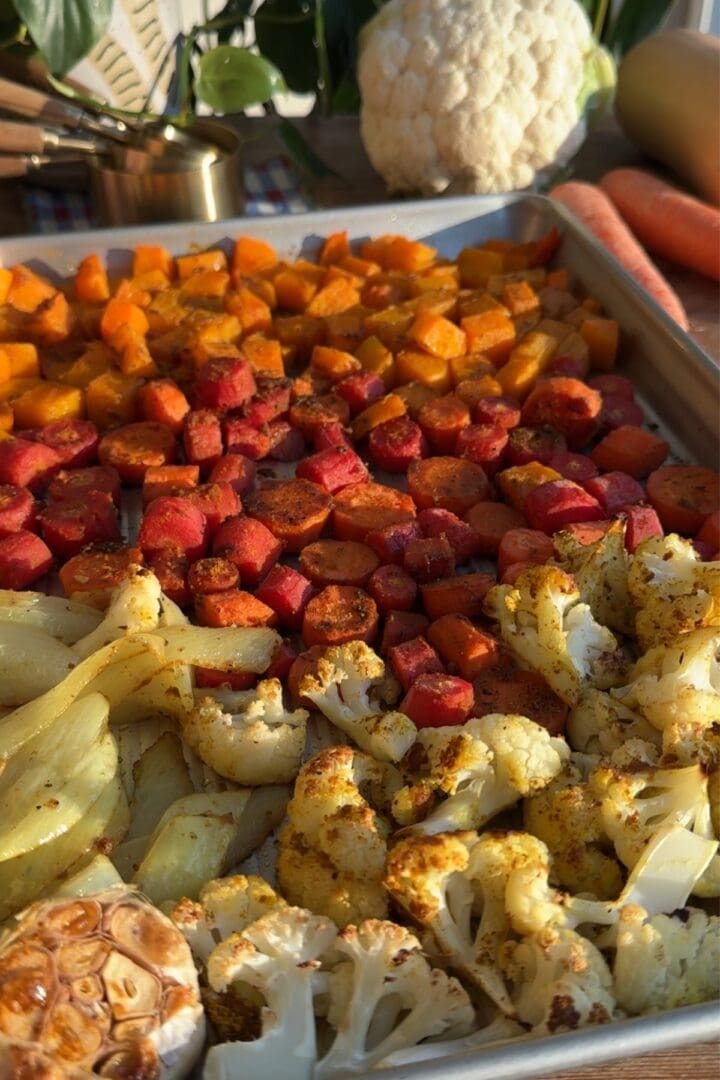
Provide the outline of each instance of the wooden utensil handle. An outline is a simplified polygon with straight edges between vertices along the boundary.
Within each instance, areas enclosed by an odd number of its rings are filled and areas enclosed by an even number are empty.
[[[81,114],[80,110],[70,103],[50,96],[36,89],[4,79],[0,79],[0,107],[12,113],[34,119],[40,119],[47,123],[63,126],[75,126]]]
[[[23,177],[34,168],[33,162],[26,157],[0,157],[0,179]]]
[[[44,140],[42,128],[31,125],[0,120],[0,153],[20,153],[37,154],[42,153],[44,146]]]

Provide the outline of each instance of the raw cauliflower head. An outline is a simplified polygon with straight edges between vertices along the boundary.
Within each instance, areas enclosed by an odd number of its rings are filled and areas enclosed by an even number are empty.
[[[593,91],[615,80],[611,61],[593,40],[589,20],[577,0],[527,0],[523,3],[499,4],[491,0],[391,0],[363,30],[357,77],[362,95],[361,134],[371,162],[393,190],[438,194],[454,182],[464,192],[492,193],[529,187],[542,169],[566,163],[580,147],[587,131],[583,110]]]

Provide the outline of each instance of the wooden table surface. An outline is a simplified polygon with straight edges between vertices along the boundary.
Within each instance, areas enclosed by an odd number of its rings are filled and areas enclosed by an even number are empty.
[[[356,118],[335,117],[328,120],[309,118],[297,122],[313,147],[338,175],[306,183],[309,192],[321,207],[346,207],[389,200],[384,184],[372,168],[362,148]],[[549,1080],[720,1080],[720,1042],[712,1042],[630,1059],[616,1063],[554,1074]],[[662,269],[682,299],[690,320],[690,333],[706,352],[720,363],[720,294],[715,284],[695,274],[664,264]],[[640,155],[609,120],[589,137],[576,161],[575,176],[580,179],[595,180],[609,169],[620,165],[641,163]],[[245,138],[245,161],[250,164],[261,164],[271,157],[287,152],[275,132],[276,122],[272,118],[254,119],[242,117],[231,120]],[[0,181],[0,237],[28,232],[19,185],[16,181]]]

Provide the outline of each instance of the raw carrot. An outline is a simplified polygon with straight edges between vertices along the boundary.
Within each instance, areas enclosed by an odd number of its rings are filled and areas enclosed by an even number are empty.
[[[593,184],[571,181],[559,185],[552,190],[551,197],[564,206],[605,246],[608,251],[668,315],[684,329],[688,329],[688,318],[680,300],[640,246],[606,194]]]
[[[681,191],[659,178],[640,169],[622,168],[607,172],[600,182],[600,187],[610,199],[635,235],[648,250],[680,265],[687,267],[716,280],[720,280],[720,212],[717,208]]]

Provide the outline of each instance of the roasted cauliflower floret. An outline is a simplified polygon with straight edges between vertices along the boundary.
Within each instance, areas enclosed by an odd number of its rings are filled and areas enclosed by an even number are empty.
[[[627,636],[633,636],[635,621],[634,605],[628,589],[628,577],[632,560],[625,547],[624,526],[622,520],[616,520],[599,540],[589,545],[581,544],[571,533],[561,531],[554,536],[554,542],[558,562],[574,579],[583,602],[588,604],[597,622]]]
[[[317,1080],[370,1070],[394,1052],[413,1046],[422,1040],[443,1035],[458,1036],[470,1032],[474,1023],[474,1011],[466,992],[458,981],[441,970],[432,968],[420,951],[420,942],[407,929],[388,921],[368,920],[358,926],[348,926],[338,935],[336,946],[342,961],[331,970],[328,981],[329,1005],[326,1020],[335,1033],[331,1047],[316,1067],[313,1076]]]
[[[184,738],[201,759],[223,776],[239,784],[255,786],[291,781],[298,773],[304,751],[308,713],[303,708],[290,712],[284,707],[282,685],[277,678],[261,680],[255,689],[234,694],[236,713],[226,713],[216,699],[209,696],[202,699],[182,722]]]
[[[720,995],[720,917],[692,908],[681,908],[671,915],[659,914],[649,917],[641,907],[629,906],[622,910],[617,931],[613,969],[614,993],[621,1008],[631,1015],[647,1014],[710,1000]]]
[[[348,736],[364,751],[381,761],[399,761],[415,741],[416,727],[408,717],[397,711],[383,711],[383,707],[397,699],[399,689],[393,679],[385,677],[385,665],[381,658],[364,642],[357,640],[335,647],[329,648],[316,664],[317,674],[307,674],[299,685],[299,695],[312,701],[331,722]]]
[[[679,825],[660,827],[645,848],[632,870],[619,896],[614,900],[600,900],[564,893],[550,885],[550,863],[548,849],[541,845],[546,856],[520,865],[509,875],[506,890],[506,906],[511,926],[519,934],[535,934],[549,926],[575,928],[586,925],[615,928],[622,908],[629,904],[638,904],[651,914],[674,910],[683,906],[717,851],[717,842],[705,839]]]
[[[559,567],[548,565],[531,568],[520,575],[514,585],[497,585],[490,590],[484,603],[487,614],[498,620],[502,639],[523,664],[542,674],[554,691],[568,704],[574,705],[585,687],[594,686],[603,689],[621,684],[627,664],[625,655],[611,631],[597,623],[588,604],[583,603],[573,578]]]
[[[720,722],[707,725],[689,715],[666,726],[662,733],[663,763],[672,766],[699,763],[705,767],[710,776],[720,768]]]
[[[566,732],[568,741],[575,751],[608,756],[619,750],[630,740],[641,740],[654,748],[658,757],[661,751],[662,740],[656,728],[643,717],[629,708],[621,701],[605,692],[590,687],[582,693],[568,715]]]
[[[250,1041],[234,1041],[213,1046],[207,1054],[204,1076],[216,1080],[252,1073],[256,1077],[296,1077],[300,1080],[310,1080],[317,1055],[314,996],[323,986],[317,978],[324,959],[332,956],[337,930],[331,921],[298,908],[286,907],[270,913],[252,923],[241,933],[235,933],[217,945],[208,959],[207,976],[210,989],[221,995],[237,986],[250,988],[260,995],[267,1005],[262,1011],[260,1037]]]
[[[587,939],[570,929],[547,927],[517,942],[507,941],[500,951],[500,966],[511,988],[512,999],[519,1019],[530,1026],[533,1034],[545,1034],[576,1029],[589,1024],[610,1022],[616,1011],[612,975],[600,951]]]
[[[158,627],[165,603],[172,603],[163,595],[158,578],[151,570],[138,566],[131,566],[127,575],[113,593],[110,603],[102,621],[95,629],[75,643],[74,650],[81,658],[85,658],[105,645],[127,634],[150,632]]]
[[[627,707],[642,714],[653,726],[662,732],[668,726],[691,718],[696,725],[705,727],[720,723],[720,628],[704,628],[682,635],[675,643],[653,647],[639,659],[629,672],[627,684],[613,691],[613,695]]]
[[[611,899],[619,894],[623,885],[623,873],[603,824],[600,801],[577,769],[569,764],[547,787],[522,801],[523,822],[526,829],[546,844],[551,856],[554,875],[561,886],[573,893],[591,893],[599,899]]]
[[[680,635],[699,628],[720,626],[720,562],[706,562],[701,559],[691,541],[674,534],[663,537],[653,537],[640,544],[635,552],[628,579],[629,590],[637,610],[635,621],[636,638],[645,651],[660,644],[673,644]]]
[[[417,781],[401,789],[393,799],[393,814],[398,821],[428,833],[477,828],[503,809],[513,805],[522,797],[539,790],[559,772],[569,755],[569,749],[563,738],[551,736],[545,728],[522,716],[498,714],[489,714],[480,718],[472,718],[463,725],[423,729],[418,734],[417,746],[424,750],[423,773]],[[438,797],[445,799],[422,820]],[[419,757],[414,750],[409,759]]]
[[[385,884],[396,903],[421,925],[431,931],[443,954],[446,963],[483,990],[506,1014],[512,1015],[513,1007],[497,968],[497,952],[510,930],[505,901],[506,886],[511,875],[522,865],[546,865],[547,855],[544,845],[527,833],[519,832],[478,834],[467,831],[428,836],[406,835],[395,844],[388,855]],[[477,925],[472,925],[473,916],[477,917]]]
[[[198,902],[184,898],[176,903],[169,914],[172,920],[185,937],[196,959],[206,965],[211,953],[218,944],[232,934],[241,932],[250,924],[273,910],[287,906],[285,902],[264,879],[256,875],[236,875],[209,881],[200,889]]]
[[[390,825],[380,810],[386,810],[400,781],[394,768],[350,747],[336,746],[320,752],[302,767],[296,781],[293,797],[288,806],[288,822],[280,834],[277,867],[279,886],[289,901],[329,917],[342,926],[369,918],[383,918],[387,913],[387,899],[382,883]]]
[[[590,778],[590,785],[601,800],[601,812],[605,830],[613,843],[618,857],[628,868],[632,868],[641,856],[648,842],[662,825],[679,824],[707,840],[715,840],[707,788],[707,776],[701,765],[672,769],[657,768],[624,770],[600,765]],[[693,891],[700,895],[713,896],[720,895],[720,858],[716,855]]]

